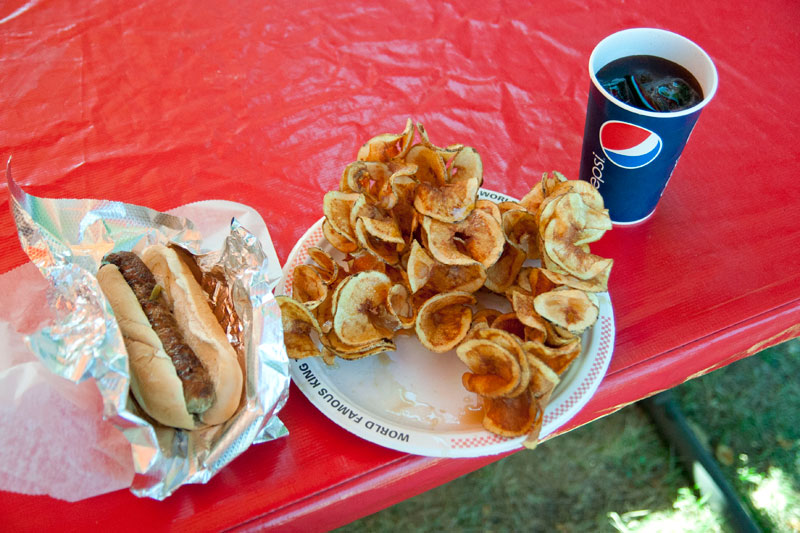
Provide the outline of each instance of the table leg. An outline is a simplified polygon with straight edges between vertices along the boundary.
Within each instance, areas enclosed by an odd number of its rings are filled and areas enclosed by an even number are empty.
[[[751,514],[737,495],[709,451],[700,441],[688,423],[681,410],[672,391],[668,390],[639,402],[656,426],[661,436],[677,453],[687,472],[691,474],[701,493],[708,496],[710,505],[724,516],[734,531],[745,533],[761,531]]]

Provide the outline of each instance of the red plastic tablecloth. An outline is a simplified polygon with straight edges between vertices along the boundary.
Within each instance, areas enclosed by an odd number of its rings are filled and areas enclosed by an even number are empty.
[[[617,322],[617,341],[609,372],[596,396],[565,429],[579,425],[641,398],[800,334],[800,153],[797,130],[800,119],[800,3],[673,2],[661,7],[649,1],[513,3],[482,2],[230,1],[60,2],[9,0],[0,5],[0,158],[13,157],[14,176],[29,193],[40,196],[108,198],[164,210],[201,199],[229,199],[254,206],[266,220],[282,261],[308,226],[321,216],[321,201],[363,142],[378,132],[400,132],[408,116],[424,123],[434,144],[463,143],[477,148],[483,158],[486,187],[521,197],[545,170],[559,169],[572,178],[577,176],[588,86],[587,60],[593,46],[605,36],[624,27],[649,26],[673,30],[699,43],[714,58],[720,77],[719,92],[703,114],[656,214],[642,225],[610,231],[594,249],[616,259],[610,287]],[[324,529],[340,525],[454,478],[496,459],[440,460],[403,455],[360,440],[323,418],[294,387],[283,416],[291,436],[251,448],[204,486],[183,487],[165,502],[137,499],[125,490],[73,504],[40,497],[0,493],[0,515],[6,527],[146,526],[203,529],[264,525],[295,529]],[[0,214],[0,274],[24,263],[2,183]]]

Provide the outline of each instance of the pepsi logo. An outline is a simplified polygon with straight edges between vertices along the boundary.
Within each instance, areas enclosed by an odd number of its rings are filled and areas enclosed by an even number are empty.
[[[602,149],[610,161],[620,167],[628,169],[640,168],[652,162],[660,153],[663,144],[661,138],[655,133],[645,128],[630,123],[619,121],[607,121],[601,127],[599,132],[600,142]]]

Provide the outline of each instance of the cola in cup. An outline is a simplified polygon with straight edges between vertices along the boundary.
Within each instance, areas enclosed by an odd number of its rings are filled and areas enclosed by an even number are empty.
[[[633,224],[648,218],[655,210],[702,109],[714,96],[717,86],[717,72],[709,56],[697,45],[684,37],[665,30],[646,28],[635,28],[618,32],[605,38],[596,46],[589,59],[589,74],[591,79],[580,168],[580,179],[591,182],[600,192],[614,224]]]

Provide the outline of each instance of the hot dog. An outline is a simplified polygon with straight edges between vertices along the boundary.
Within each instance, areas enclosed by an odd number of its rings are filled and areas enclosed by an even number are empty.
[[[174,250],[162,245],[153,245],[143,251],[141,258],[132,252],[113,253],[104,258],[105,263],[98,272],[97,279],[115,314],[129,355],[132,393],[143,410],[157,421],[165,425],[189,430],[221,423],[231,417],[239,405],[243,379],[237,356],[209,305],[205,295],[189,267]]]

